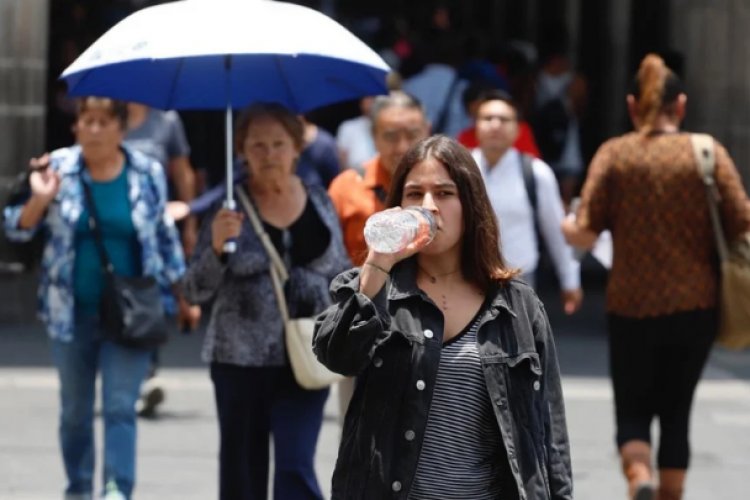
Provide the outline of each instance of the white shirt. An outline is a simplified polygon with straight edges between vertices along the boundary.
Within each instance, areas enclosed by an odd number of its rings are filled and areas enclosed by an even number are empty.
[[[534,226],[533,212],[524,183],[520,152],[514,148],[510,148],[498,161],[495,165],[488,165],[486,160],[480,149],[476,148],[471,153],[479,166],[484,179],[489,198],[500,226],[500,238],[502,252],[509,266],[521,269],[523,273],[532,273],[537,269],[540,252]],[[573,249],[566,243],[560,227],[564,217],[564,210],[556,179],[550,167],[540,159],[533,159],[532,168],[536,183],[539,229],[554,263],[562,290],[571,290],[580,288],[580,263],[574,258]]]
[[[337,145],[340,151],[344,152],[346,156],[346,167],[352,168],[362,171],[362,164],[375,157],[377,153],[373,142],[371,122],[369,117],[363,115],[343,122],[339,126],[337,131],[336,138]]]

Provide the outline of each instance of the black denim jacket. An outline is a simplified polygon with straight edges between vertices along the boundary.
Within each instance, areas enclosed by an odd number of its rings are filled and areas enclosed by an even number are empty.
[[[339,275],[330,286],[334,304],[317,318],[314,349],[320,361],[335,372],[357,377],[357,386],[346,417],[332,487],[332,499],[407,499],[417,467],[441,353],[443,325],[442,313],[416,285],[416,267],[412,259],[394,267],[391,279],[372,301],[359,292],[359,269],[353,269]],[[505,448],[500,455],[507,458],[502,465],[503,498],[525,500],[572,499],[572,475],[562,393],[555,347],[545,310],[533,290],[522,282],[515,280],[491,292],[489,305],[481,319],[477,340],[486,383]]]

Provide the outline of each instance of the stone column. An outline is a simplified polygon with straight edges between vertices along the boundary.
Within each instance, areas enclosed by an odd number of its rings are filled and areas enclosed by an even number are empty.
[[[627,64],[629,52],[631,13],[631,0],[611,2],[606,22],[609,26],[609,46],[610,60],[605,62],[607,68],[605,82],[606,95],[604,107],[608,110],[603,126],[607,137],[612,137],[623,132],[622,125],[622,117],[626,115],[626,108],[625,97],[629,75],[629,69]]]
[[[670,37],[673,48],[682,52],[685,57],[685,80],[688,96],[688,110],[685,126],[688,130],[706,132],[712,134],[727,147],[744,179],[746,189],[750,184],[750,29],[750,3],[744,0],[672,0]]]
[[[0,131],[0,178],[6,180],[22,169],[32,154],[40,154],[44,145],[45,87],[47,60],[48,10],[48,0],[0,0]]]
[[[42,153],[44,148],[45,96],[46,79],[49,0],[0,0],[0,204],[5,201],[10,180],[27,165],[29,156]],[[36,278],[32,275],[17,273],[22,267],[13,262],[4,237],[0,236],[0,322],[28,322],[34,315],[35,304],[34,291]]]

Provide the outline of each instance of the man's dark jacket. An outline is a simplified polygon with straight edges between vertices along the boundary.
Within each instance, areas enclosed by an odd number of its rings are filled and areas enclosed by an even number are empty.
[[[442,345],[443,317],[441,311],[416,285],[416,266],[413,258],[396,265],[389,281],[372,301],[359,292],[359,269],[353,269],[338,276],[330,286],[334,304],[317,318],[314,350],[320,361],[335,372],[357,377],[357,384],[346,418],[332,486],[332,499],[407,499],[415,475],[438,369]],[[504,446],[502,470],[503,498],[525,500],[572,500],[572,478],[569,447],[556,351],[545,310],[533,290],[521,281],[513,280],[495,287],[489,294],[488,306],[481,317],[477,340],[485,380]]]

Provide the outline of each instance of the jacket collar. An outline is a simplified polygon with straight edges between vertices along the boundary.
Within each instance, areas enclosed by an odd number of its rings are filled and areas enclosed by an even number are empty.
[[[81,147],[77,144],[67,149],[67,153],[61,162],[58,171],[61,175],[77,175],[81,173],[84,167],[84,164]],[[144,166],[148,164],[149,160],[141,153],[121,145],[120,149],[123,153],[125,157],[125,165],[138,170],[144,170]]]
[[[417,265],[416,257],[412,257],[399,263],[393,268],[388,289],[388,300],[401,300],[416,296],[421,298],[426,299],[426,295],[416,284],[418,266]],[[489,290],[488,295],[492,296],[490,307],[494,317],[500,309],[507,311],[511,316],[516,316],[508,300],[508,285],[495,285]]]

